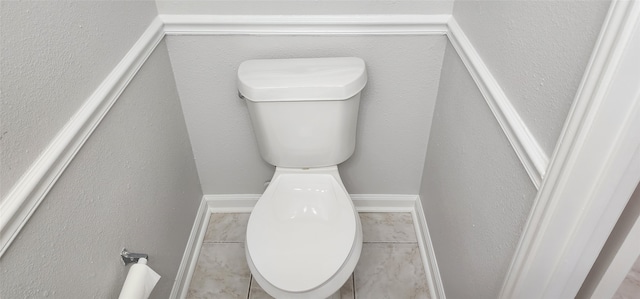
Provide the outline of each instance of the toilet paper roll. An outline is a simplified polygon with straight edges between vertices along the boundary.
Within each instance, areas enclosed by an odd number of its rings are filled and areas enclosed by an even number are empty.
[[[138,263],[133,265],[129,271],[119,297],[119,299],[148,299],[153,289],[160,278],[160,276],[148,266],[146,264],[148,260],[141,258]]]

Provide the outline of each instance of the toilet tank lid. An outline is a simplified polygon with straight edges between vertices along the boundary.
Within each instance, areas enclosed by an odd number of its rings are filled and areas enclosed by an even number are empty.
[[[361,58],[353,57],[338,57],[334,58],[306,58],[284,59],[261,59],[244,61],[239,67],[237,81],[239,93],[250,101],[258,102],[269,101],[307,101],[330,100],[345,100],[352,97],[361,91],[367,81],[365,62]]]

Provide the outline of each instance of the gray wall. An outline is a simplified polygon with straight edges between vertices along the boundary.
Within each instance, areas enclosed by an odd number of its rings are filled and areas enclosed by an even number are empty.
[[[424,170],[420,194],[445,291],[448,298],[497,298],[505,275],[518,242],[536,191],[480,92],[454,49],[449,45],[446,49]]]
[[[129,268],[122,265],[119,254],[123,247],[150,255],[149,265],[163,277],[153,293],[153,298],[167,298],[175,278],[202,194],[200,188],[165,44],[161,43],[130,84],[22,230],[19,235],[0,260],[0,298],[50,297],[55,298],[116,298],[119,293]]]
[[[420,193],[446,294],[450,298],[497,298],[504,279],[537,191],[531,182],[477,87],[452,46],[448,46],[446,50]],[[545,152],[551,156],[607,11],[610,1],[461,1],[455,1],[453,15],[505,92],[507,96]]]
[[[0,18],[1,51],[0,58],[0,89],[2,93],[0,100],[0,197],[4,197],[10,189],[57,133],[80,107],[127,52],[157,14],[153,1],[0,1]]]
[[[190,0],[156,0],[159,13],[164,14],[236,14],[240,15],[253,14],[273,14],[277,15],[296,14],[307,14],[311,15],[324,14],[331,15],[340,14],[451,14],[454,0],[374,0],[350,0],[346,1],[324,0],[286,0],[282,1],[260,0],[200,0],[196,1]]]
[[[554,1],[513,1],[457,0],[454,5],[453,15],[472,43],[544,151],[550,156],[554,148],[566,118],[609,6],[610,0]]]
[[[363,92],[358,125],[356,150],[352,157],[339,166],[343,181],[350,193],[415,194],[419,191],[420,181],[438,83],[443,52],[447,39],[443,36],[192,36],[169,36],[167,42],[204,194],[245,193],[263,193],[264,183],[272,178],[274,168],[262,160],[259,154],[245,103],[237,98],[236,79],[237,67],[243,60],[261,58],[355,56],[363,58],[367,64],[369,81]]]

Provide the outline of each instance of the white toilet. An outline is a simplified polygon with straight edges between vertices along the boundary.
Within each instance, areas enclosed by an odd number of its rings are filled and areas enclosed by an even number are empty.
[[[337,166],[351,156],[355,147],[356,126],[361,91],[368,79],[363,59],[352,57],[330,58],[252,60],[243,62],[238,69],[238,87],[241,97],[246,100],[261,154],[264,160],[277,167],[272,180],[251,213],[247,229],[245,249],[250,270],[261,287],[272,296],[278,298],[327,298],[336,293],[352,273],[360,256],[362,245],[362,231],[359,217],[341,180]]]

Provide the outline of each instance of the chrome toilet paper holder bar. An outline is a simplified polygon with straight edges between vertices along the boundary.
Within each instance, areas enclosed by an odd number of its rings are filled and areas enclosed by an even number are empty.
[[[142,253],[134,253],[128,252],[126,248],[123,248],[123,249],[121,253],[121,257],[124,265],[127,265],[131,263],[137,263],[141,257],[148,260],[148,254]]]

